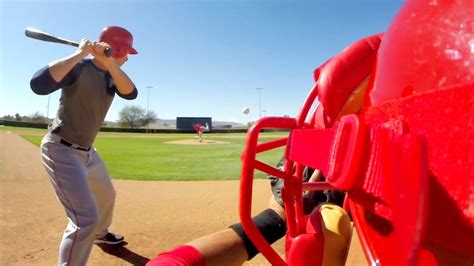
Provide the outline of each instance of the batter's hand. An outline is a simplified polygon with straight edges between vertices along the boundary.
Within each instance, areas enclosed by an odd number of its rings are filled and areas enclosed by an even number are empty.
[[[92,49],[93,49],[94,42],[87,39],[81,39],[78,49],[84,57],[92,53]]]
[[[116,63],[113,57],[107,57],[104,53],[105,49],[109,48],[110,50],[110,46],[106,43],[104,42],[93,42],[92,50],[91,53],[94,57],[95,58],[105,65],[107,68],[112,64],[116,64]]]

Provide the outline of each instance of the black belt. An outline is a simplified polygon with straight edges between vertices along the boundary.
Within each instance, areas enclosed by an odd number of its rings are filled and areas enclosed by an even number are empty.
[[[86,149],[87,148],[83,148],[69,142],[63,139],[60,139],[60,143],[73,148],[84,151],[89,151],[90,149],[90,147]]]

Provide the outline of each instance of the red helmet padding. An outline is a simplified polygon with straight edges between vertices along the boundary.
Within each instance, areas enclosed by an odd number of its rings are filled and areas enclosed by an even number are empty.
[[[314,115],[314,126],[317,128],[324,128],[328,127],[329,123],[329,121],[327,121],[327,117],[324,112],[324,108],[322,104],[320,103],[316,108]]]
[[[371,74],[374,69],[377,52],[383,34],[376,34],[362,39],[350,45],[315,71],[315,78],[317,78],[319,100],[324,110],[323,115],[326,126],[332,125],[338,118],[342,109],[349,97],[360,84]]]

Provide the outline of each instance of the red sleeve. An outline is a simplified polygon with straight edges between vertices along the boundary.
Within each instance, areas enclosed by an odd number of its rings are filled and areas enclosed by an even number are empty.
[[[205,258],[198,250],[191,246],[186,245],[182,245],[172,250],[161,253],[155,258],[149,261],[145,266],[160,266],[165,265],[186,266],[206,266]]]

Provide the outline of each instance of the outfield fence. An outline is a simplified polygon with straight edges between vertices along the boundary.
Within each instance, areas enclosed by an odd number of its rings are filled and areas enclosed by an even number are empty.
[[[192,130],[174,129],[166,129],[148,128],[150,129],[144,128],[130,128],[108,127],[101,127],[100,131],[107,132],[118,132],[141,133],[196,133]],[[22,121],[0,120],[0,125],[17,127],[40,128],[45,129],[49,128],[47,123],[26,122]],[[206,132],[206,134],[221,133],[246,133],[248,129],[242,128],[212,128],[212,132]],[[264,132],[277,131],[282,131],[280,130],[273,130],[265,129]]]

